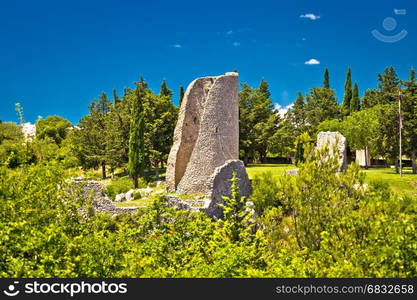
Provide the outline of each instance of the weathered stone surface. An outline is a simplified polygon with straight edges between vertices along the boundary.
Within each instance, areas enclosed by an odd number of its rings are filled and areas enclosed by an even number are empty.
[[[201,205],[194,205],[197,204],[192,201],[186,201],[181,199],[177,196],[171,195],[165,195],[164,197],[166,200],[166,204],[168,207],[172,207],[181,210],[188,210],[192,212],[196,212],[201,210]]]
[[[182,102],[178,121],[174,134],[174,144],[169,155],[167,167],[167,191],[183,194],[209,192],[207,178],[211,176],[216,168],[224,164],[227,159],[238,159],[239,152],[238,147],[239,140],[238,115],[238,73],[225,73],[227,74],[215,77],[205,77],[194,80],[188,87]]]
[[[203,210],[210,216],[218,218],[222,218],[222,208],[218,205],[224,203],[222,196],[231,197],[231,180],[235,172],[238,179],[238,186],[240,191],[240,195],[248,197],[250,194],[250,184],[249,179],[244,166],[243,162],[239,160],[228,160],[223,165],[216,168],[212,176],[210,177],[208,182],[210,191],[208,198],[212,201],[209,201],[208,205]]]
[[[136,207],[116,207],[111,200],[106,197],[104,197],[104,198],[93,203],[94,212],[95,211],[102,212],[106,212],[111,214],[114,215],[122,213],[129,213],[133,214],[140,208]]]
[[[130,189],[127,193],[126,191],[125,198],[126,196],[126,201],[130,201],[134,200],[133,195],[133,194],[135,190],[134,189]]]
[[[150,196],[153,192],[154,190],[152,188],[148,187],[147,188],[143,188],[138,190],[139,191],[141,195],[148,196]]]
[[[230,197],[231,195],[231,180],[235,172],[238,179],[238,186],[240,191],[240,195],[247,197],[250,195],[250,183],[243,162],[239,160],[227,160],[224,165],[216,168],[213,174],[209,177],[208,182],[210,187],[210,191],[204,199],[182,200],[178,196],[170,195],[166,195],[167,203],[168,206],[191,211],[193,212],[198,211],[205,212],[208,216],[216,218],[222,218],[223,214],[223,208],[218,204],[224,204],[223,196]],[[247,205],[249,209],[253,208],[253,203],[248,200]]]
[[[206,194],[205,199],[197,201],[202,205],[197,207],[173,196],[168,199],[169,203],[177,207],[186,207],[206,212],[209,216],[221,217],[222,209],[218,204],[224,202],[222,196],[231,196],[231,181],[234,171],[238,176],[241,195],[250,196],[250,183],[243,162],[239,161],[239,120],[238,97],[238,74],[233,72],[221,76],[200,78],[193,81],[188,87],[182,102],[179,118],[174,133],[174,143],[168,158],[166,178],[167,191],[179,194]]]
[[[346,139],[341,133],[337,132],[333,132],[327,131],[329,132],[320,132],[317,137],[317,144],[315,148],[320,149],[326,145],[328,146],[329,156],[337,155],[338,157],[340,167],[338,171],[343,171],[347,169],[347,162],[346,143]],[[337,149],[338,153],[334,153],[333,151],[335,144]]]
[[[114,215],[122,213],[134,213],[140,208],[136,207],[116,207],[114,204],[103,191],[103,186],[100,182],[92,180],[83,181],[82,179],[76,178],[71,181],[76,185],[80,185],[83,190],[83,196],[91,197],[92,208],[92,212],[88,212],[84,207],[79,209],[80,214],[86,217],[92,213],[99,212],[106,212]]]
[[[126,201],[126,197],[124,193],[120,193],[119,195],[118,193],[115,197],[115,200],[113,201],[117,202],[121,202]]]
[[[286,175],[291,176],[298,176],[298,169],[288,169],[290,170],[286,170],[285,173]]]

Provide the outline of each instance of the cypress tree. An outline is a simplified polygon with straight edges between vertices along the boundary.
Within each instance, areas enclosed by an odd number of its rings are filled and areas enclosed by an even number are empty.
[[[173,93],[168,87],[167,88],[166,82],[164,79],[161,84],[160,93],[161,96],[167,96],[171,97]]]
[[[296,147],[295,160],[295,164],[296,166],[304,161],[304,151],[303,142],[301,141],[297,141],[296,143]]]
[[[352,97],[350,105],[350,112],[360,111],[360,99],[359,95],[358,84],[356,83],[355,82],[354,87]]]
[[[184,88],[181,84],[180,88],[179,101],[179,105],[180,107],[185,93],[184,90]]]
[[[323,87],[326,88],[330,88],[329,81],[329,72],[327,68],[326,67],[324,74],[324,78]]]
[[[142,174],[145,168],[145,161],[144,138],[144,125],[145,127],[144,118],[143,103],[145,95],[145,89],[141,83],[137,83],[136,96],[132,104],[132,114],[130,132],[129,136],[129,140],[128,167],[129,173],[132,177],[134,185],[134,188],[138,188],[138,179],[140,174]]]
[[[120,102],[120,98],[117,96],[117,92],[115,88],[113,90],[113,99],[115,104],[119,103]]]
[[[412,163],[413,174],[417,174],[417,166],[416,162],[417,156],[417,95],[417,81],[415,69],[411,69],[409,79],[403,83],[406,89],[403,92],[402,103],[404,134],[404,139],[406,142],[404,146],[405,153],[408,153],[411,159]]]
[[[344,99],[342,105],[343,112],[345,115],[349,115],[350,113],[350,102],[352,98],[352,90],[351,73],[351,69],[349,66],[346,76],[346,78],[344,90]]]
[[[148,84],[147,83],[144,79],[142,75],[140,77],[139,83],[141,84],[144,89],[147,89],[148,88]]]

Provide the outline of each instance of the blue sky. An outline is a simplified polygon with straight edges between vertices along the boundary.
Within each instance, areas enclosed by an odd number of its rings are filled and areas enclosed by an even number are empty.
[[[123,87],[131,86],[142,74],[154,90],[158,91],[161,80],[166,79],[168,86],[175,91],[174,100],[176,104],[180,84],[186,86],[196,77],[221,74],[236,69],[240,72],[240,80],[256,87],[262,78],[269,82],[274,103],[285,106],[294,101],[297,91],[308,92],[310,88],[321,84],[324,67],[329,67],[331,87],[336,89],[338,97],[342,97],[346,68],[352,66],[353,81],[358,83],[361,92],[376,85],[378,75],[386,66],[393,65],[402,78],[406,78],[410,67],[417,65],[417,1],[277,1],[214,0],[210,1],[172,1],[76,0],[46,1],[0,0],[0,119],[4,121],[17,121],[13,105],[19,101],[23,106],[26,121],[34,122],[38,116],[60,115],[75,123],[86,113],[89,102],[104,91],[110,94],[115,87],[121,95]],[[408,33],[404,39],[395,43],[380,42],[370,32],[375,29],[387,36],[394,36],[405,29]],[[304,64],[312,59],[317,60],[320,64]],[[395,13],[394,9],[406,9],[405,13],[400,11]],[[393,29],[393,18],[397,23]]]

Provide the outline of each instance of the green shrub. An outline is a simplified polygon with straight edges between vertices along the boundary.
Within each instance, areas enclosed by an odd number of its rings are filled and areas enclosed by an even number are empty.
[[[264,210],[270,207],[277,207],[283,205],[278,198],[278,194],[280,190],[278,182],[276,178],[274,178],[273,173],[269,171],[270,172],[265,172],[255,176],[255,177],[252,181],[252,192],[251,199],[255,205],[255,209],[258,213],[263,214]]]
[[[319,152],[308,157],[300,167],[298,176],[282,178],[278,183],[279,191],[267,192],[283,204],[276,206],[275,200],[254,220],[244,206],[245,199],[240,197],[235,180],[231,197],[225,199],[224,220],[214,220],[204,214],[168,208],[163,197],[157,197],[134,215],[124,214],[113,216],[107,213],[81,214],[83,210],[89,211],[90,205],[79,187],[70,184],[60,165],[50,163],[11,170],[0,166],[0,277],[226,277],[417,277],[417,200],[410,197],[397,197],[378,184],[373,184],[366,190],[362,185],[364,177],[357,165],[351,165],[346,173],[337,173],[337,160],[322,160],[324,152]],[[132,180],[125,177],[109,181],[112,187],[121,186],[131,188]],[[259,178],[259,186],[267,186],[268,176]]]
[[[381,180],[373,179],[375,180],[370,181],[369,185],[369,189],[371,193],[375,193],[381,195],[382,197],[382,199],[386,199],[390,197],[391,190],[388,182]]]
[[[141,191],[135,190],[132,195],[134,200],[137,200],[142,198],[142,196],[140,192]]]
[[[124,193],[134,188],[132,179],[130,177],[124,176],[126,177],[116,177],[112,179],[108,182],[107,186],[104,192],[109,198],[114,200],[114,199],[117,194]],[[138,182],[139,184],[139,188],[145,188],[147,185],[146,181],[142,178],[139,178]]]

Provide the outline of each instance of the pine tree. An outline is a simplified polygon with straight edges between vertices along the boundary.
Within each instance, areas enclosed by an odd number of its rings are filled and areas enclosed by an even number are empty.
[[[305,131],[306,119],[306,104],[304,98],[304,97],[301,92],[298,92],[297,97],[292,107],[289,109],[287,119],[290,121],[294,128],[293,130],[295,135],[294,138],[301,134],[301,133]]]
[[[145,89],[141,83],[138,82],[136,90],[136,97],[132,104],[132,114],[131,125],[130,130],[129,141],[128,167],[129,173],[132,177],[135,188],[138,188],[138,178],[144,172],[145,167],[144,133],[145,129],[143,103],[145,95]]]
[[[359,95],[358,84],[356,83],[355,82],[354,87],[352,97],[350,105],[350,112],[352,113],[360,110],[360,99]]]
[[[141,74],[139,82],[142,86],[145,90],[146,89],[148,88],[148,84],[147,83],[144,79],[142,75]]]
[[[417,152],[417,90],[417,84],[416,73],[414,69],[410,69],[410,76],[408,80],[404,82],[405,89],[403,95],[402,100],[403,98],[402,104],[404,136],[404,147],[405,151],[409,154],[412,161],[413,173],[417,174],[416,156]]]
[[[351,69],[349,66],[346,76],[346,78],[344,90],[344,99],[342,105],[343,114],[345,115],[349,115],[350,113],[350,102],[352,98],[352,90],[351,73]]]
[[[265,98],[270,98],[271,94],[269,90],[269,85],[267,81],[261,80],[259,88],[259,90]]]
[[[326,67],[324,74],[324,78],[323,87],[326,88],[330,88],[329,81],[329,72],[327,68]]]
[[[267,82],[262,79],[259,88],[252,88],[246,83],[242,84],[242,89],[239,93],[239,127],[240,125],[239,138],[240,148],[245,164],[247,164],[250,158],[258,156],[262,162],[266,156],[271,137],[277,129],[277,126],[279,122],[279,114],[274,110]]]
[[[309,128],[308,132],[312,133],[316,130],[318,125],[323,121],[338,118],[340,114],[340,108],[337,101],[335,94],[336,92],[332,89],[328,89],[319,87],[311,89],[310,93],[306,95],[306,125],[307,123]]]
[[[179,101],[179,106],[181,106],[183,98],[185,93],[184,90],[184,88],[181,84],[180,88]]]
[[[167,87],[166,82],[164,79],[161,84],[160,93],[161,96],[167,96],[171,97],[173,94],[172,90],[171,90]]]
[[[393,66],[385,69],[383,74],[378,74],[378,82],[379,80],[378,86],[380,95],[378,104],[388,104],[397,102],[398,93],[398,89],[400,85],[400,80]]]
[[[83,168],[96,168],[101,166],[102,172],[102,178],[106,179],[107,151],[107,145],[108,141],[107,136],[107,118],[112,106],[112,102],[108,100],[107,95],[103,92],[99,99],[94,99],[89,106],[89,114],[81,119],[78,127],[81,129],[73,131],[75,143],[77,146],[76,154]]]
[[[116,104],[120,102],[120,98],[118,97],[116,89],[114,87],[113,92],[113,96],[114,104]]]

